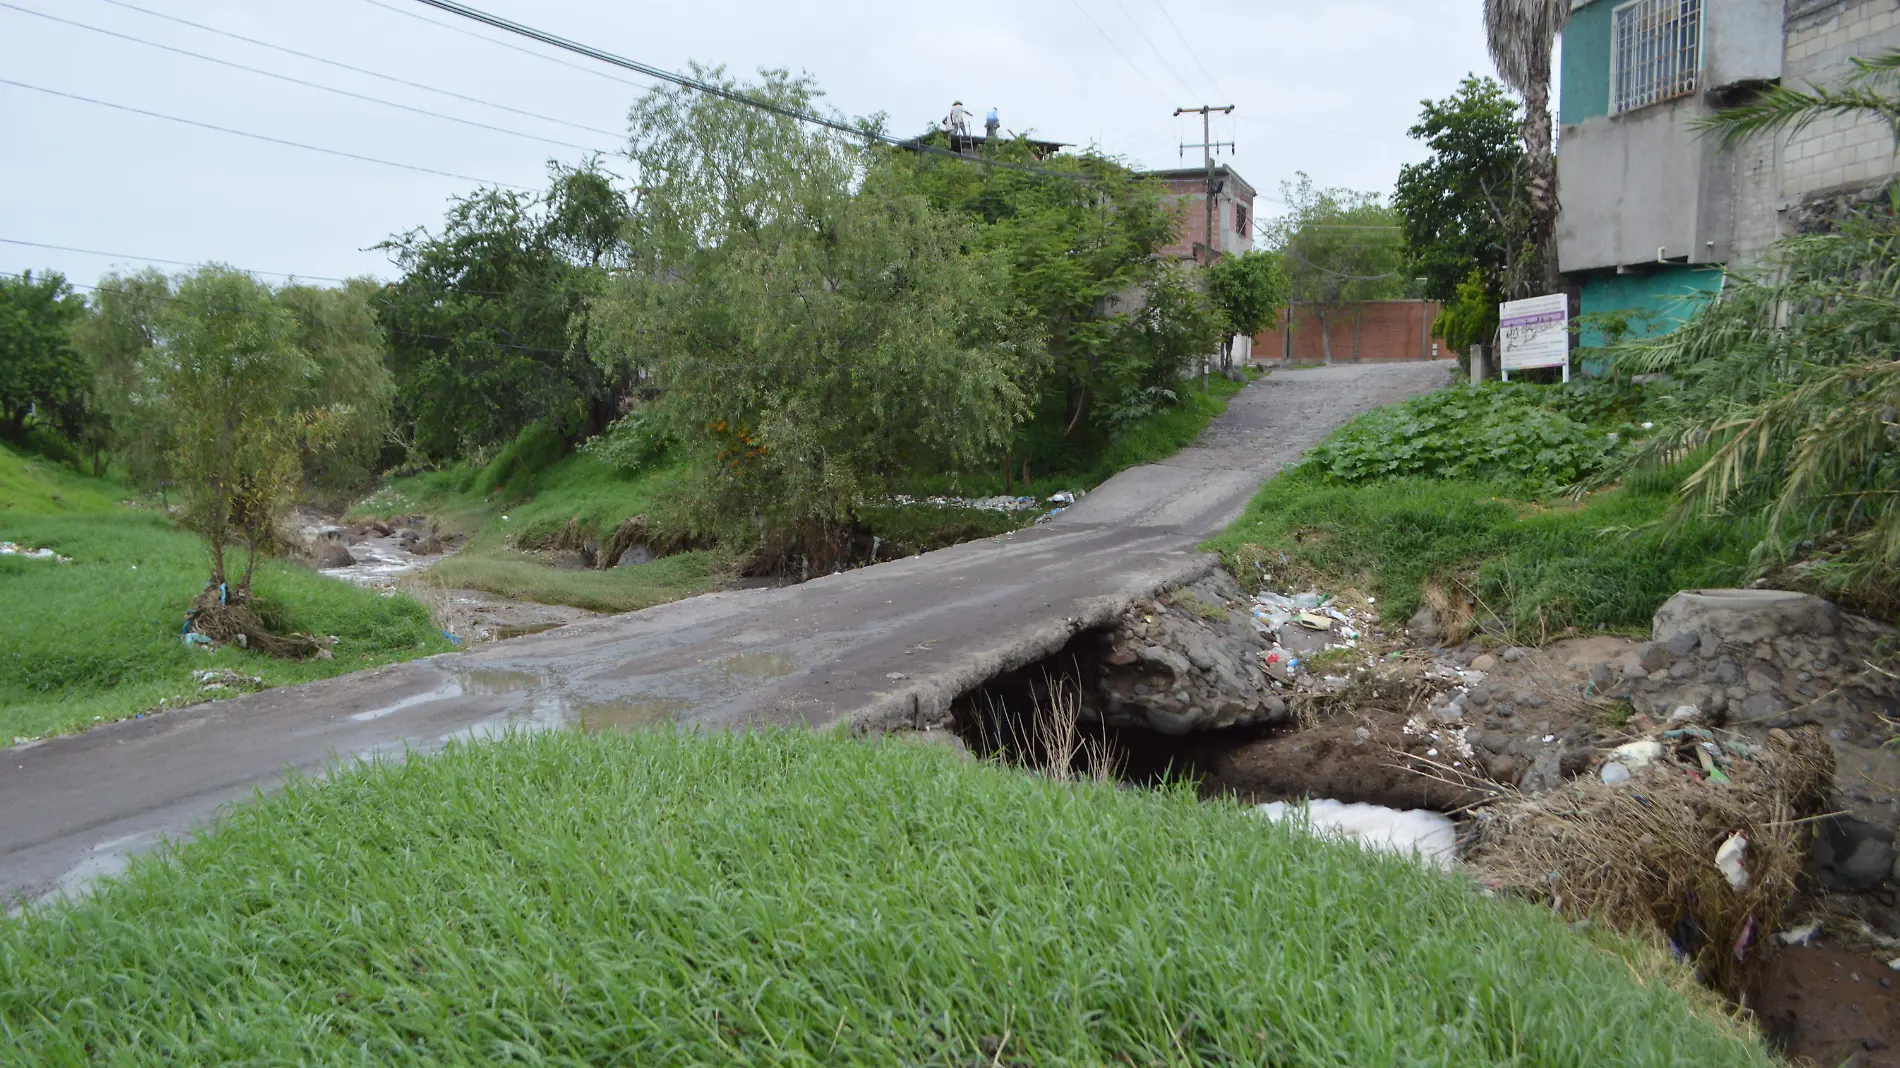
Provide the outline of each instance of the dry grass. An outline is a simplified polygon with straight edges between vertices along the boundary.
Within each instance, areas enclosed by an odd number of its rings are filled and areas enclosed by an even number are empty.
[[[1082,695],[1075,675],[1051,676],[1045,671],[1039,684],[1030,689],[1030,708],[1026,716],[1012,714],[1005,699],[986,691],[982,695],[985,714],[973,716],[978,751],[1057,780],[1107,782],[1118,780],[1125,756],[1107,739],[1106,732],[1092,738],[1082,730]]]
[[[1805,819],[1826,810],[1833,773],[1833,754],[1816,728],[1774,732],[1768,745],[1752,758],[1730,763],[1728,784],[1697,779],[1666,756],[1615,787],[1592,778],[1576,780],[1562,790],[1531,796],[1511,792],[1479,813],[1468,858],[1500,885],[1575,918],[1590,918],[1625,933],[1661,932],[1695,963],[1704,983],[1738,1000],[1761,953],[1756,948],[1779,927],[1784,912],[1795,899],[1809,834]],[[1737,832],[1747,837],[1748,886],[1733,890],[1713,861],[1723,840]]]

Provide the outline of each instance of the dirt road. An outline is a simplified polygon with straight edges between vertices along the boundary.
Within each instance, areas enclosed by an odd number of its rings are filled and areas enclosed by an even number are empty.
[[[671,722],[700,727],[782,724],[821,726],[847,720],[871,730],[933,721],[956,695],[994,676],[1057,651],[1079,629],[1101,624],[1135,599],[1212,566],[1193,546],[1236,516],[1259,483],[1335,427],[1364,410],[1446,384],[1448,363],[1340,367],[1278,373],[1244,390],[1199,442],[1164,463],[1128,470],[1041,527],[788,587],[714,594],[484,647],[300,686],[249,695],[0,752],[0,898],[10,903],[71,891],[122,867],[128,854],[202,825],[224,804],[272,787],[290,770],[319,774],[331,761],[393,756],[515,728],[636,726]]]

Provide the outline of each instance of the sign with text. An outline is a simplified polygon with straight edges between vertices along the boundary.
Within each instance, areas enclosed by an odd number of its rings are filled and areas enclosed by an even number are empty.
[[[1563,293],[1501,303],[1500,308],[1499,343],[1500,367],[1506,381],[1509,371],[1545,367],[1563,367],[1568,381],[1569,332],[1568,327],[1568,298]]]

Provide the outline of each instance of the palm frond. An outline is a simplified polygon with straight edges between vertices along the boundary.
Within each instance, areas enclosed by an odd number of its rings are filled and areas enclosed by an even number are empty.
[[[1775,86],[1767,89],[1750,102],[1717,111],[1694,121],[1693,128],[1718,135],[1721,145],[1732,147],[1766,133],[1785,131],[1797,133],[1819,119],[1831,116],[1876,117],[1887,124],[1890,131],[1900,137],[1900,99],[1882,92],[1872,85],[1850,84],[1841,88],[1811,87],[1806,91],[1787,86]],[[1890,76],[1882,69],[1880,76]]]

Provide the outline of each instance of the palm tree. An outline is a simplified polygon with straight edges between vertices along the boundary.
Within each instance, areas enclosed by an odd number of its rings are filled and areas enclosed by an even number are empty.
[[[1556,35],[1566,26],[1572,0],[1485,0],[1485,21],[1489,51],[1502,79],[1524,99],[1522,134],[1527,156],[1527,197],[1530,208],[1530,236],[1539,256],[1543,292],[1556,292],[1561,286],[1555,242],[1555,230],[1559,207],[1553,133],[1549,110],[1552,56]]]

